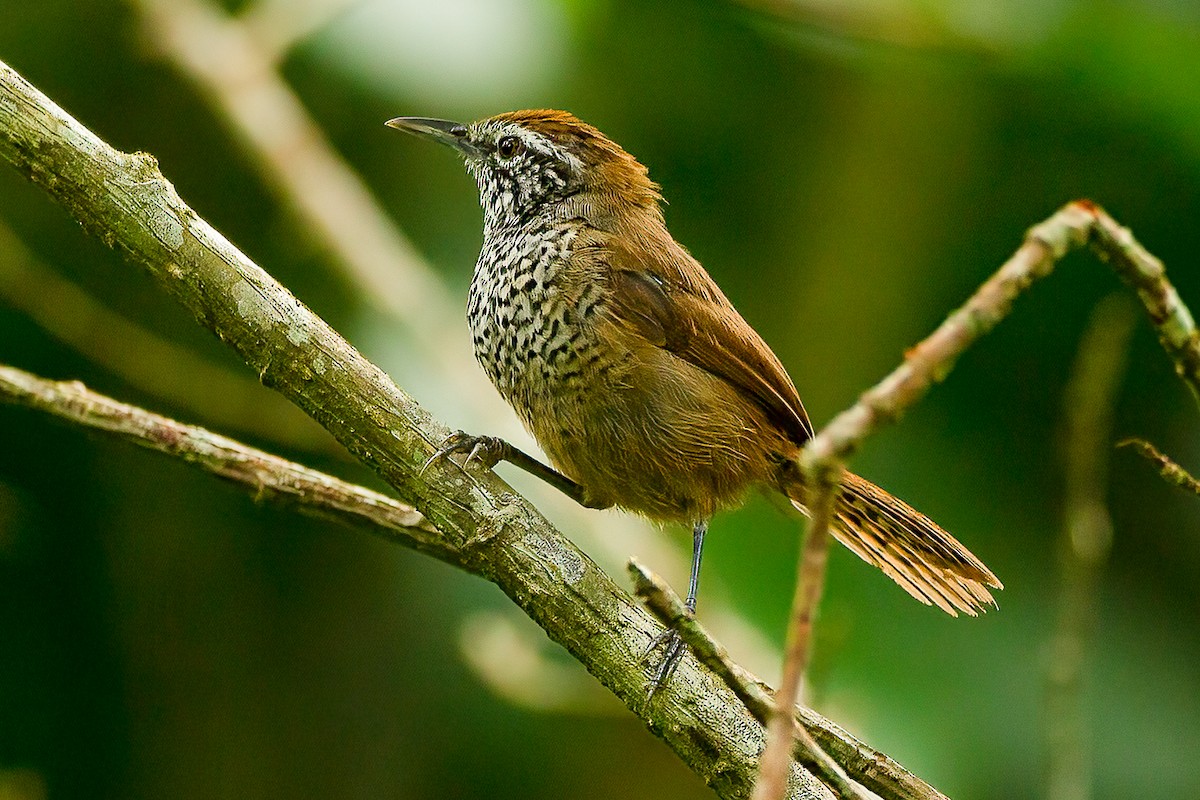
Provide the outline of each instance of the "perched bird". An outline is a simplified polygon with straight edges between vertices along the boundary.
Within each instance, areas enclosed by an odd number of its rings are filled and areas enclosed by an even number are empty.
[[[805,486],[795,457],[814,431],[793,383],[777,357],[737,311],[701,265],[672,237],[664,223],[660,191],[643,165],[596,128],[561,110],[529,110],[501,114],[469,124],[405,116],[387,121],[391,127],[450,146],[460,154],[478,185],[484,218],[483,243],[469,291],[468,320],[478,363],[544,449],[554,469],[496,438],[456,434],[434,457],[465,451],[490,465],[505,459],[550,482],[587,507],[622,507],[655,520],[691,523],[694,543],[687,606],[694,611],[704,536],[713,513],[738,504],[750,487],[775,488],[804,512]],[[836,504],[834,536],[865,561],[875,565],[917,599],[953,614],[974,614],[993,599],[987,588],[1002,585],[985,565],[937,524],[869,481],[847,471]],[[651,683],[651,692],[668,679],[683,652],[680,638],[670,631],[655,641],[666,649]]]

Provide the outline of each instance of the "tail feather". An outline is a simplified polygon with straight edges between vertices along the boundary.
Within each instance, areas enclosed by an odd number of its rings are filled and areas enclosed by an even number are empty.
[[[930,519],[874,484],[850,472],[845,472],[835,507],[834,537],[865,561],[878,567],[913,597],[928,605],[935,605],[954,617],[960,612],[974,616],[996,602],[987,587],[1002,589],[1002,584],[986,566],[960,543]],[[803,486],[793,484],[786,487],[787,496],[799,510],[806,513]]]

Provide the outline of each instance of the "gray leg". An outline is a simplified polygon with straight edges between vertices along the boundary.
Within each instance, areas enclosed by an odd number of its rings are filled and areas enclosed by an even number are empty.
[[[662,644],[666,645],[663,657],[648,689],[648,700],[669,681],[683,656],[685,644],[677,631],[672,628],[665,631],[654,639],[648,648],[644,659]],[[704,540],[708,525],[708,520],[702,520],[695,523],[693,529],[693,546],[688,595],[684,603],[690,612],[696,611],[698,580],[700,570]]]
[[[425,463],[422,470],[435,461],[456,453],[467,453],[463,466],[474,460],[491,470],[499,461],[507,461],[554,487],[581,505],[592,508],[603,508],[608,507],[589,501],[584,488],[577,483],[551,467],[546,465],[503,440],[496,437],[470,435],[460,431],[447,438],[438,449]]]

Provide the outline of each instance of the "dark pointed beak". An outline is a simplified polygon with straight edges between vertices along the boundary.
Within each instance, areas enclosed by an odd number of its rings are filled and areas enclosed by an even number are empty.
[[[480,153],[479,149],[469,141],[467,126],[461,123],[446,120],[416,117],[396,117],[384,123],[389,127],[452,147],[467,157],[478,157]]]

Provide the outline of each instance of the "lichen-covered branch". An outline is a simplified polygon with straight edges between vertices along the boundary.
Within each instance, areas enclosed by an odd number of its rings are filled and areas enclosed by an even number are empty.
[[[164,289],[241,356],[263,381],[299,405],[426,516],[460,555],[463,567],[492,581],[614,693],[723,797],[748,797],[764,737],[763,728],[727,687],[691,658],[684,661],[671,684],[648,704],[639,657],[657,631],[657,625],[636,601],[492,472],[439,460],[422,473],[421,466],[449,431],[305,306],[220,235],[179,198],[150,155],[121,153],[108,146],[10,69],[0,63],[0,155],[43,188],[88,229],[156,278]],[[793,797],[829,798],[827,789],[796,764],[789,770]]]
[[[1200,495],[1200,482],[1181,466],[1163,453],[1151,443],[1145,440],[1136,438],[1129,438],[1118,443],[1117,447],[1131,447],[1140,455],[1154,465],[1162,478],[1168,483],[1196,494]]]
[[[792,719],[795,739],[794,758],[813,771],[842,798],[866,799],[866,795],[855,781],[883,798],[904,798],[908,800],[947,800],[943,795],[885,755],[867,746],[811,710],[798,708],[798,719]],[[770,688],[730,658],[725,648],[713,638],[663,579],[632,558],[627,566],[637,594],[660,621],[678,631],[697,659],[706,665],[730,687],[759,721],[766,725],[771,717],[774,702]]]
[[[458,555],[423,516],[410,506],[379,493],[311,469],[193,425],[188,425],[91,391],[79,382],[53,382],[7,365],[0,365],[0,402],[29,407],[76,425],[101,431],[144,448],[172,456],[244,488],[255,500],[288,507],[313,516],[344,522],[455,564]]]

